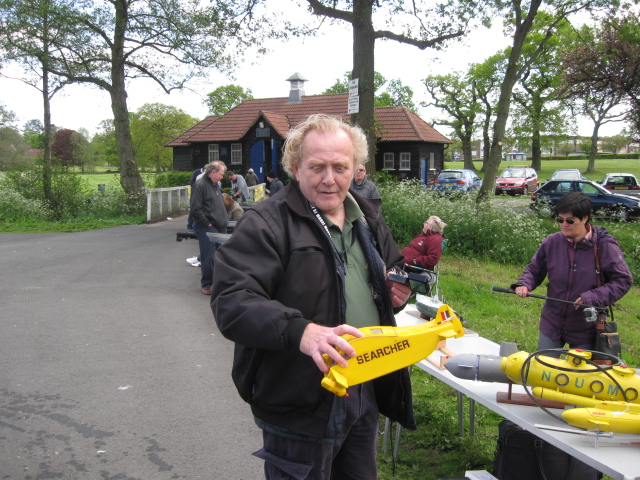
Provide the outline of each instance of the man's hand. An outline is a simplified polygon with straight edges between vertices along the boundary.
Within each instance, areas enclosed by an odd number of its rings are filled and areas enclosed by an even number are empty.
[[[326,354],[340,366],[346,367],[348,363],[346,359],[342,357],[334,347],[337,347],[344,352],[350,357],[354,357],[356,353],[355,349],[345,340],[341,336],[345,334],[349,334],[355,337],[362,337],[363,333],[354,327],[344,324],[332,328],[310,323],[304,330],[300,343],[300,351],[312,357],[319,369],[325,374],[329,371],[322,354]]]
[[[519,286],[515,288],[515,293],[520,297],[525,297],[527,296],[529,292],[528,287],[524,286]]]
[[[577,310],[581,308],[584,303],[584,301],[581,296],[580,297],[579,296],[575,302],[576,303],[575,308]]]
[[[410,297],[412,292],[410,286],[392,280],[386,279],[387,287],[391,298],[392,306],[395,308],[403,306],[408,301]]]

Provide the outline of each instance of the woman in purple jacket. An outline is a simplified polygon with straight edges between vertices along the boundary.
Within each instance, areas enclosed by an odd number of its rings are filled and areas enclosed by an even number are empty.
[[[547,296],[592,306],[605,307],[613,304],[624,296],[631,287],[633,279],[616,239],[602,227],[596,227],[589,223],[592,206],[591,198],[579,192],[565,194],[556,205],[556,220],[560,225],[561,231],[551,235],[543,241],[518,282],[511,286],[519,297],[524,297],[548,278]],[[547,300],[542,308],[538,349],[561,348],[568,344],[570,348],[580,348],[592,350],[595,342],[595,322],[586,322],[582,307],[555,301]],[[600,273],[596,268],[596,255],[599,255]]]

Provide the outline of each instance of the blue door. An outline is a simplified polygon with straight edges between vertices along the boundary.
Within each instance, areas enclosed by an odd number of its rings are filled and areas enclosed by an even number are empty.
[[[271,157],[272,169],[276,175],[276,177],[278,177],[278,173],[279,159],[278,150],[276,142],[272,139],[271,140]]]
[[[265,176],[267,172],[265,172],[265,154],[264,141],[261,140],[255,143],[250,149],[250,161],[251,167],[254,171],[258,178],[260,183],[265,183]]]

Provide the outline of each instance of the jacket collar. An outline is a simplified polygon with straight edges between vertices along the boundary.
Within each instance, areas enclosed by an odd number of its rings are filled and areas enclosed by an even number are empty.
[[[287,191],[285,196],[285,200],[291,209],[296,213],[301,216],[314,218],[310,208],[309,203],[302,193],[299,184],[295,178],[291,178],[287,186]],[[351,190],[349,192],[362,211],[365,217],[374,219],[379,216],[382,202],[381,199],[366,199]]]

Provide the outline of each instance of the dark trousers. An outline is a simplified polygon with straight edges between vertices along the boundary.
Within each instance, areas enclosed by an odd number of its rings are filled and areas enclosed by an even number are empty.
[[[559,349],[564,348],[567,343],[562,336],[560,339],[554,340],[545,335],[541,332],[539,332],[538,350],[551,349]],[[575,349],[594,350],[594,344],[592,343],[587,344],[569,344],[569,349]],[[546,356],[559,358],[560,353],[550,352],[546,354]]]
[[[377,480],[376,456],[379,414],[371,382],[369,382],[349,388],[349,395],[347,399],[347,411],[342,431],[335,445],[289,438],[269,432],[263,431],[264,448],[253,454],[265,460],[265,479],[270,480],[283,479],[298,480]]]
[[[205,226],[197,222],[194,222],[194,232],[195,232],[199,243],[201,268],[201,288],[210,288],[212,284],[213,268],[213,262],[216,246],[207,236],[207,232],[214,233],[227,233],[219,230],[212,226]]]

